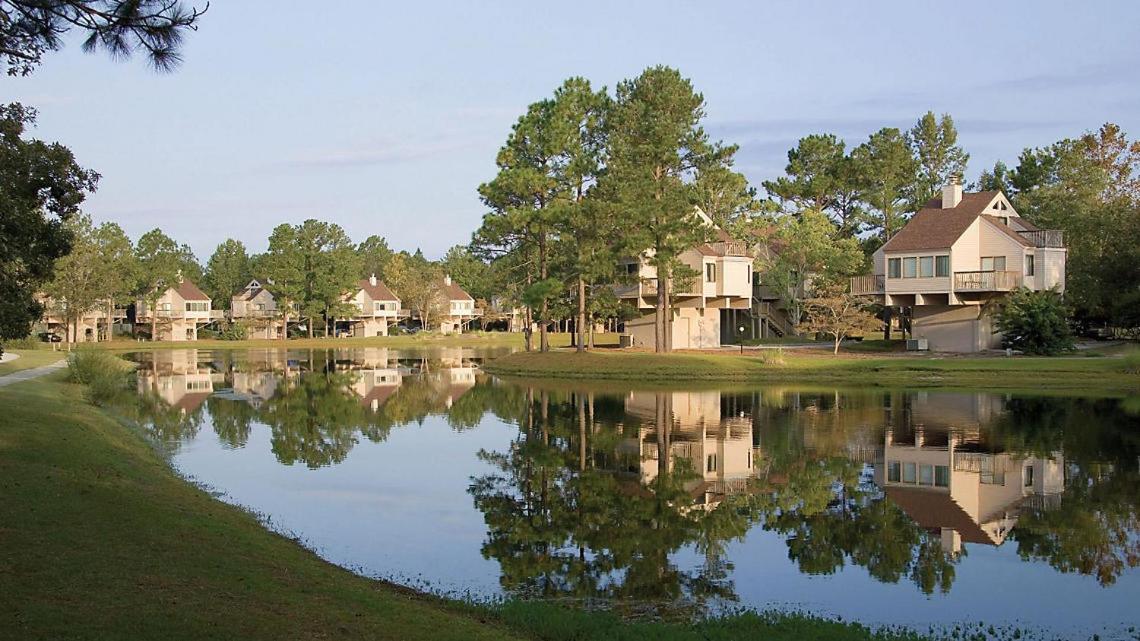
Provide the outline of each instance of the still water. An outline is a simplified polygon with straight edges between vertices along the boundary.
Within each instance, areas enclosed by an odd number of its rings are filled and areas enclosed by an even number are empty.
[[[363,349],[328,351],[170,351],[139,353],[137,417],[184,474],[263,516],[274,529],[296,536],[327,559],[356,571],[451,595],[520,596],[575,602],[637,614],[696,615],[739,607],[796,609],[875,624],[925,625],[985,621],[1059,634],[1133,637],[1128,628],[1140,625],[1140,409],[1135,399],[1048,398],[989,393],[739,386],[647,389],[604,383],[507,382],[479,371],[494,350],[442,349],[425,352]]]

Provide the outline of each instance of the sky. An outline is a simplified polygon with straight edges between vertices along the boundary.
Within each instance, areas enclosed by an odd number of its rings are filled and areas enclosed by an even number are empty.
[[[102,174],[99,190],[85,206],[96,222],[117,221],[133,239],[156,227],[192,247],[202,263],[225,238],[241,239],[253,253],[263,251],[274,225],[314,218],[340,223],[356,242],[377,233],[398,249],[421,249],[432,259],[469,240],[484,213],[476,188],[495,175],[495,154],[528,104],[549,96],[566,77],[581,76],[609,89],[656,63],[677,67],[706,98],[708,131],[713,138],[740,145],[736,166],[755,185],[782,174],[787,151],[803,135],[834,132],[854,146],[883,126],[908,128],[926,111],[952,114],[970,159],[968,180],[1001,159],[1013,165],[1018,153],[1116,121],[1133,138],[1140,137],[1140,2],[689,2],[657,1],[543,3],[518,1],[382,3],[368,0],[213,0],[196,33],[187,35],[183,64],[171,74],[156,73],[139,56],[123,62],[81,52],[74,39],[27,78],[0,78],[0,102],[16,100],[39,109],[35,138],[66,143],[84,166]]]

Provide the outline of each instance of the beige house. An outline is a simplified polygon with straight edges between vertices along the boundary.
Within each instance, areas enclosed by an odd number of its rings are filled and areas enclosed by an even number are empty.
[[[115,306],[108,301],[89,311],[79,318],[72,321],[67,320],[67,301],[57,301],[47,296],[41,296],[37,298],[44,307],[44,314],[41,321],[44,330],[58,336],[66,342],[93,342],[110,340],[113,334],[112,325],[125,322],[127,310]]]
[[[721,346],[737,319],[736,310],[747,310],[751,307],[753,292],[753,258],[746,243],[735,241],[722,230],[715,229],[715,242],[699,244],[681,254],[680,261],[697,275],[688,282],[675,284],[671,297],[672,313],[668,323],[673,348],[709,348]],[[653,252],[647,252],[623,264],[627,273],[638,277],[638,283],[618,287],[615,292],[619,298],[634,304],[644,315],[625,323],[625,332],[632,337],[633,345],[654,348],[656,343],[655,327],[657,296],[656,268],[650,262]],[[696,212],[701,224],[712,226],[712,220],[697,208]]]
[[[873,255],[873,275],[852,278],[852,293],[871,296],[886,306],[911,309],[913,338],[926,339],[931,350],[969,352],[1000,347],[1002,337],[995,333],[988,304],[1023,286],[1033,290],[1055,289],[1063,293],[1065,284],[1066,251],[1060,231],[1040,229],[1020,217],[1001,191],[965,193],[956,181],[944,187],[942,197],[932,200]]]
[[[458,285],[454,283],[449,275],[444,278],[441,289],[443,300],[443,307],[440,325],[440,330],[442,334],[462,333],[474,319],[482,316],[482,310],[476,307],[474,299]]]
[[[248,338],[281,338],[282,327],[277,321],[278,311],[274,297],[263,285],[258,279],[253,279],[240,291],[232,296],[229,315],[231,320],[245,322],[248,326]]]
[[[212,309],[211,299],[192,282],[179,275],[175,285],[166,289],[152,310],[145,299],[136,300],[136,324],[149,325],[156,321],[156,335],[151,340],[188,341],[197,340],[198,328],[224,317],[222,311]]]
[[[400,300],[387,286],[372,274],[369,278],[360,280],[357,290],[348,297],[347,301],[354,305],[357,311],[352,317],[338,321],[338,324],[346,325],[348,333],[355,337],[374,336],[387,336],[390,326],[394,325],[402,314]]]

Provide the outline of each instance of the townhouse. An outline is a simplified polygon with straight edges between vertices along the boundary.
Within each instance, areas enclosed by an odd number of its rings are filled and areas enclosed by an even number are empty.
[[[347,301],[355,307],[356,311],[352,316],[337,321],[338,335],[343,327],[346,333],[354,337],[377,336],[388,336],[390,326],[395,324],[402,315],[400,299],[373,273],[369,278],[359,281],[356,291],[347,296]]]
[[[280,338],[284,329],[277,321],[278,309],[272,293],[265,288],[259,279],[252,279],[243,289],[232,296],[229,316],[232,321],[241,321],[247,325],[247,338]]]
[[[156,335],[151,340],[186,341],[197,340],[199,328],[223,318],[223,311],[212,309],[211,298],[200,290],[196,284],[179,274],[176,283],[166,289],[151,308],[147,300],[140,298],[135,303],[135,324],[154,325]]]
[[[751,308],[753,292],[753,262],[752,253],[746,243],[734,240],[722,230],[715,227],[711,219],[700,209],[695,209],[699,223],[712,228],[714,240],[688,249],[679,256],[679,261],[697,276],[690,279],[674,279],[670,299],[672,310],[667,323],[672,348],[712,348],[731,341],[739,316],[736,311]],[[655,348],[658,289],[656,267],[651,264],[652,252],[648,251],[635,258],[625,261],[622,268],[637,282],[617,287],[615,292],[618,298],[631,304],[643,315],[625,323],[625,333],[631,337],[633,345]]]
[[[970,352],[1001,347],[1001,336],[994,330],[993,305],[1021,286],[1034,290],[1055,289],[1063,294],[1065,285],[1066,252],[1061,231],[1040,229],[1019,216],[1005,195],[999,191],[965,193],[956,179],[944,187],[942,197],[933,199],[873,255],[873,274],[851,279],[851,293],[871,297],[884,305],[910,314],[913,338],[925,340],[932,351]]]
[[[113,326],[126,321],[126,309],[114,305],[113,301],[106,301],[76,318],[68,318],[67,302],[41,295],[37,298],[44,308],[44,313],[40,323],[43,331],[56,335],[66,342],[94,342],[112,340],[114,333]]]
[[[441,292],[444,308],[440,323],[440,331],[444,334],[460,334],[464,332],[473,320],[482,316],[482,310],[476,307],[473,297],[457,284],[447,274],[442,283]]]

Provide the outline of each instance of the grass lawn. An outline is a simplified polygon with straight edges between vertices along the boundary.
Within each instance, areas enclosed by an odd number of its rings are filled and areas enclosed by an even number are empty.
[[[538,639],[553,641],[588,639],[762,639],[768,641],[820,639],[903,639],[890,631],[873,634],[862,627],[796,615],[741,615],[694,624],[625,623],[609,615],[575,612],[537,603],[509,603],[495,608],[458,604],[358,576],[325,562],[292,541],[264,529],[251,514],[218,501],[176,476],[141,436],[84,402],[81,386],[66,383],[64,372],[0,389],[0,598],[0,637],[27,639]]]
[[[499,375],[533,378],[581,378],[648,381],[737,381],[779,383],[790,382],[855,386],[872,385],[899,387],[944,387],[1124,394],[1140,392],[1140,375],[1129,373],[1122,358],[1046,357],[966,357],[928,355],[904,356],[832,355],[828,352],[784,351],[782,357],[771,350],[758,350],[747,353],[685,353],[663,354],[629,351],[604,351],[582,354],[567,351],[516,353],[498,358],[484,366],[487,371]]]
[[[17,371],[48,365],[65,358],[67,352],[55,351],[48,349],[28,349],[10,350],[14,354],[18,354],[21,358],[0,363],[0,376]]]

